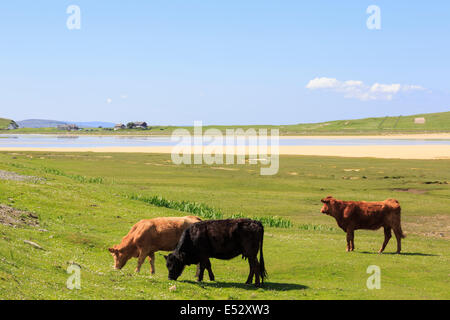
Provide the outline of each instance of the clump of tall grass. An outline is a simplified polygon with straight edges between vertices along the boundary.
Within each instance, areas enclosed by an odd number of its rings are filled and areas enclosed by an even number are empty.
[[[224,219],[225,215],[219,210],[202,203],[191,202],[187,201],[177,201],[165,199],[161,196],[154,196],[148,197],[135,194],[131,194],[126,197],[130,199],[144,202],[148,204],[171,209],[192,214],[205,219]],[[240,218],[250,218],[261,222],[264,226],[280,228],[291,228],[294,224],[289,220],[274,216],[254,217],[246,217],[239,213],[231,215],[229,218],[233,219]]]
[[[193,202],[183,201],[179,201],[169,200],[159,196],[146,197],[141,195],[132,194],[128,197],[133,200],[136,200],[160,207],[163,207],[193,214],[202,218],[209,219],[223,219],[223,215],[220,211],[205,204]]]
[[[8,163],[8,165],[18,168],[22,168],[21,169],[25,168],[30,169],[25,166],[21,164],[17,163]]]
[[[79,182],[82,183],[86,183],[103,184],[103,178],[99,177],[88,177],[80,175],[76,175],[68,174],[58,169],[53,168],[43,167],[42,170],[43,172],[55,175],[62,176],[66,177]]]
[[[252,216],[251,219],[259,221],[265,226],[269,227],[282,228],[291,228],[293,225],[291,221],[280,217],[274,216]],[[237,214],[233,214],[230,218],[234,219],[241,218],[246,218],[245,216],[239,213]]]
[[[310,231],[336,231],[337,229],[333,227],[324,225],[305,224],[303,224],[298,226],[298,229]]]

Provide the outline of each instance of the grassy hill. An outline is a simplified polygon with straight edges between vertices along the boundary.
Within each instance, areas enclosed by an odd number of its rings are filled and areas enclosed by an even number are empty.
[[[216,125],[204,126],[204,131],[213,128],[217,128],[223,132],[227,129],[234,129],[241,128],[246,130],[250,128],[258,129],[260,128],[275,129],[279,129],[281,135],[353,135],[403,133],[417,133],[450,132],[450,111],[446,112],[421,114],[416,115],[385,117],[378,117],[350,120],[340,120],[318,123],[286,125],[224,125],[220,126]],[[193,126],[153,126],[150,124],[149,128],[145,130],[139,129],[127,129],[114,131],[110,128],[87,128],[76,132],[76,134],[127,135],[170,135],[174,130],[182,128],[192,132]],[[13,132],[18,133],[61,133],[62,131],[55,128],[21,128]],[[414,119],[423,117],[427,121],[423,124],[415,124]]]
[[[369,118],[353,120],[342,120],[311,124],[303,124],[284,126],[280,126],[281,130],[290,132],[333,133],[364,133],[415,132],[450,132],[450,112],[442,112],[440,113],[433,113],[404,116],[388,117]],[[423,124],[415,124],[413,119],[423,117],[427,121]]]
[[[9,125],[13,122],[14,122],[13,120],[2,118],[0,118],[0,130],[5,129],[7,129]]]

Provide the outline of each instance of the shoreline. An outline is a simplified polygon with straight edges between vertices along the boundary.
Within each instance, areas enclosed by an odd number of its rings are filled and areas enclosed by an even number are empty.
[[[450,160],[450,147],[447,145],[375,145],[371,146],[279,146],[279,155],[316,156],[331,156],[336,157],[363,158],[401,159],[440,160],[445,159]],[[22,147],[0,147],[0,152],[63,152],[72,153],[70,152],[117,153],[146,153],[171,154],[173,150],[173,146],[154,146],[150,147],[78,147],[56,148]],[[247,146],[244,154],[249,154]]]
[[[341,134],[331,135],[280,135],[279,139],[357,139],[383,139],[390,140],[388,139],[397,140],[450,140],[450,133],[391,133],[389,134],[384,134],[376,135],[372,134],[356,135],[347,135]],[[6,132],[4,133],[0,133],[0,138],[7,135],[12,136],[24,135],[37,136],[46,136],[89,137],[115,137],[162,138],[171,138],[171,135],[167,135],[123,134],[80,134],[63,132],[61,133],[12,133]],[[227,137],[224,133],[223,137]],[[271,137],[269,133],[267,137]]]

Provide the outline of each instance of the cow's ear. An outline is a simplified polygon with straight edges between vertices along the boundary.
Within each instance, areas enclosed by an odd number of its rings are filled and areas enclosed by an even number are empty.
[[[108,248],[109,252],[114,253],[112,254],[117,254],[118,252],[118,250],[114,248]]]
[[[332,196],[327,196],[327,197],[322,199],[321,202],[326,203],[330,203],[333,198]]]

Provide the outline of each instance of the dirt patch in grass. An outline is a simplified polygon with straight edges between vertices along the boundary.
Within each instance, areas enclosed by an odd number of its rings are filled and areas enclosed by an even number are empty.
[[[446,239],[450,239],[450,215],[437,215],[433,216],[425,216],[419,217],[413,222],[403,222],[403,230],[407,233],[420,235],[425,236],[436,237]]]
[[[38,217],[34,213],[18,210],[14,208],[4,205],[0,205],[0,224],[15,227],[25,225],[36,227],[40,226],[39,225]]]
[[[394,189],[393,191],[400,192],[406,192],[414,194],[423,194],[427,193],[427,190],[412,189],[406,188],[402,189],[404,188],[396,188],[398,189]]]
[[[0,170],[0,180],[20,181],[28,181],[35,182],[44,181],[45,179],[39,177],[22,175],[18,174],[17,173],[8,171]]]

